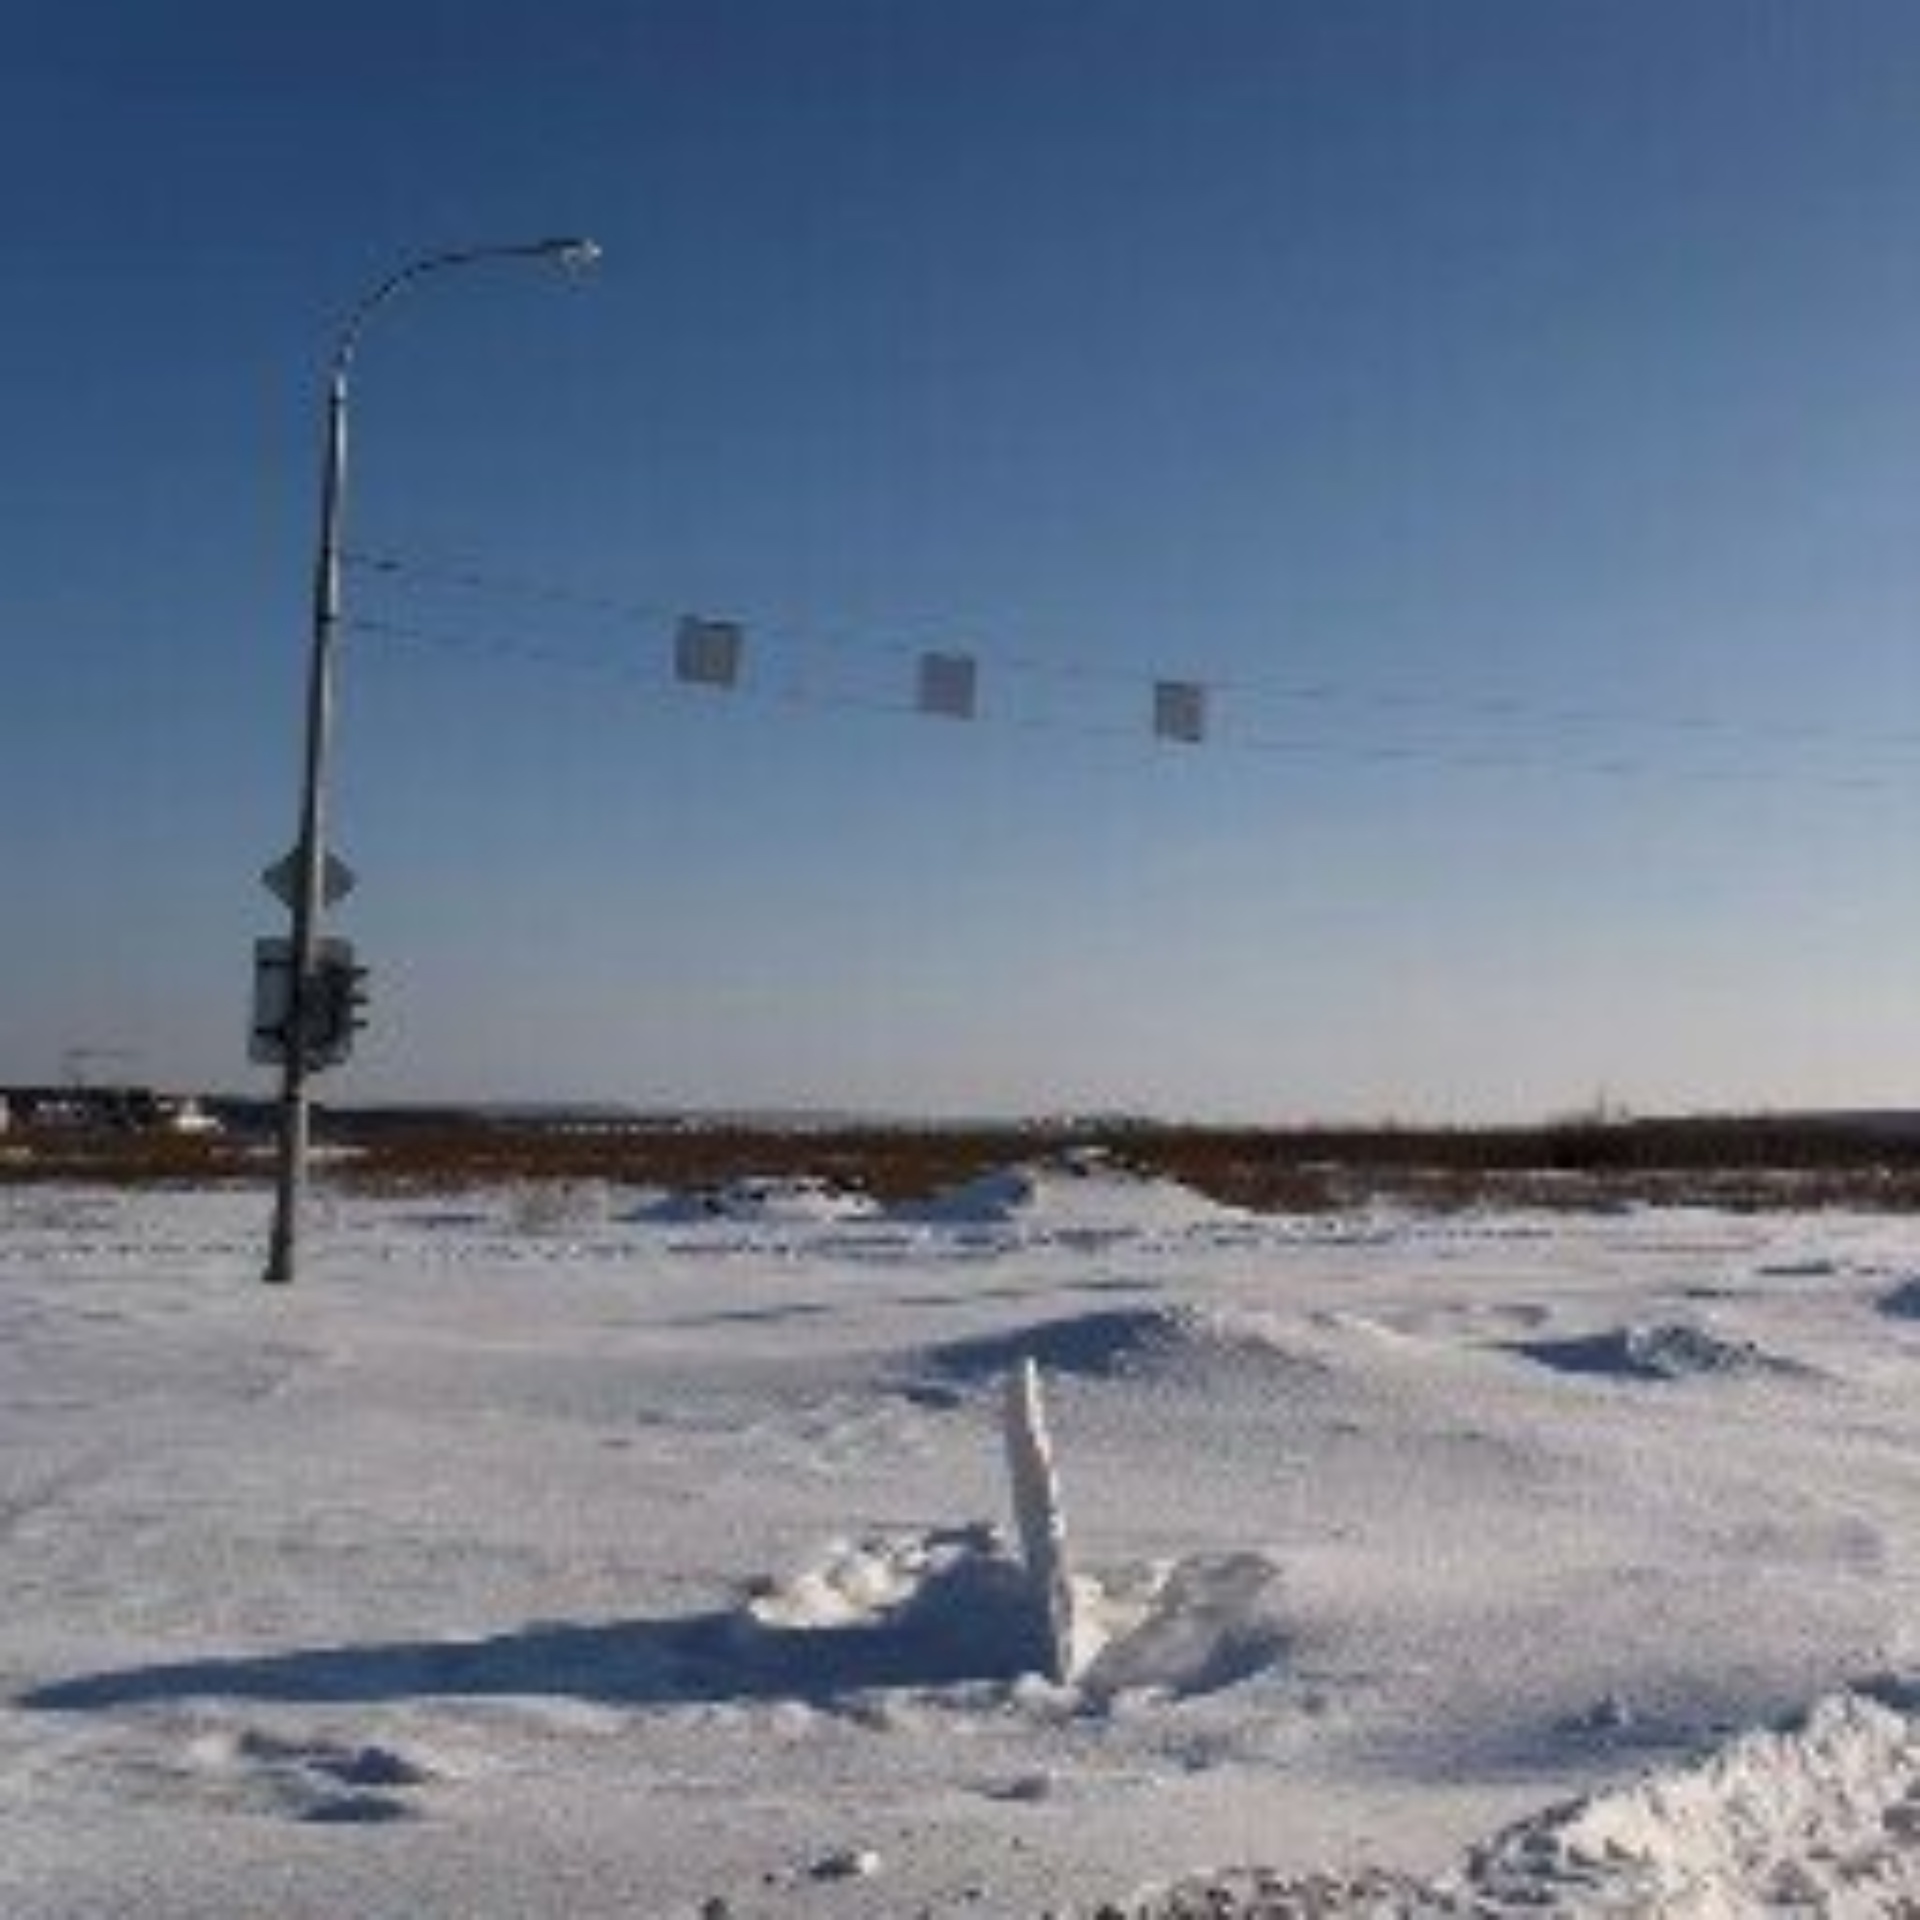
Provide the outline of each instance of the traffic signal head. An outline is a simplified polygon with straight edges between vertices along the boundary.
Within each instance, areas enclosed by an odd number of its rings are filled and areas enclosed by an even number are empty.
[[[336,1065],[350,1057],[354,1035],[366,1027],[368,969],[356,963],[350,943],[329,941],[318,962],[312,988],[313,1012],[309,1027],[311,1057],[315,1065]]]

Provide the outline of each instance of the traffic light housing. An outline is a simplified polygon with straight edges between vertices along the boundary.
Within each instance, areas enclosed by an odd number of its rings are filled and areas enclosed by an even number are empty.
[[[368,968],[357,963],[350,942],[326,938],[319,943],[303,1006],[304,1061],[311,1072],[343,1063],[351,1054],[354,1035],[366,1028]],[[289,1040],[292,994],[291,944],[281,938],[257,941],[251,1057],[264,1063],[284,1063]]]
[[[310,1063],[316,1066],[340,1064],[351,1055],[354,1036],[366,1027],[368,969],[355,961],[350,943],[336,942],[319,957],[313,991],[314,1009],[309,1019]]]

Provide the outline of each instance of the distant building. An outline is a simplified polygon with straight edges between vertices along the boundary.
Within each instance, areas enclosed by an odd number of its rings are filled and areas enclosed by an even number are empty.
[[[0,1129],[80,1133],[101,1132],[168,1132],[192,1137],[224,1131],[220,1122],[198,1095],[163,1095],[150,1088],[134,1086],[16,1086],[0,1089]]]

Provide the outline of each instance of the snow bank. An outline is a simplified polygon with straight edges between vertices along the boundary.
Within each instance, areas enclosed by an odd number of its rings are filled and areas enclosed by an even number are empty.
[[[935,1227],[1016,1230],[1029,1236],[1177,1231],[1243,1217],[1176,1181],[1134,1174],[1100,1156],[1068,1154],[1053,1161],[994,1169],[923,1201],[895,1207],[890,1216],[900,1223]]]
[[[1250,1362],[1280,1371],[1317,1368],[1320,1364],[1290,1349],[1281,1320],[1260,1314],[1188,1307],[1148,1307],[1105,1310],[1033,1322],[999,1333],[946,1343],[927,1352],[927,1363],[944,1377],[970,1382],[997,1379],[1024,1359],[1032,1359],[1049,1374],[1096,1379],[1138,1379]]]
[[[1909,1911],[1920,1896],[1920,1727],[1911,1716],[1855,1694],[1822,1701],[1796,1729],[1748,1732],[1697,1766],[1655,1773],[1635,1786],[1550,1810],[1500,1835],[1472,1856],[1459,1880],[1463,1891],[1483,1900],[1529,1900],[1537,1908],[1548,1890],[1563,1910],[1717,1917],[1768,1911],[1875,1914]]]
[[[1472,1851],[1461,1868],[1428,1883],[1375,1872],[1290,1877],[1242,1871],[1188,1882],[1138,1903],[1136,1920],[1277,1920],[1299,1916],[1459,1917],[1551,1913],[1571,1920],[1630,1915],[1645,1920],[1735,1920],[1764,1913],[1872,1917],[1920,1911],[1920,1725],[1910,1713],[1849,1693],[1825,1700],[1793,1729],[1745,1733],[1700,1763],[1655,1771],[1634,1785],[1565,1803],[1522,1821]]]

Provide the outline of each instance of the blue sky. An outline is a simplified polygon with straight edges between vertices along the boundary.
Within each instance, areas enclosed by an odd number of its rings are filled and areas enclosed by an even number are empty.
[[[337,828],[363,884],[338,921],[375,967],[375,1022],[340,1096],[575,1097],[936,1112],[1111,1107],[1235,1117],[1536,1115],[1610,1096],[1642,1108],[1920,1101],[1920,542],[1920,13],[1898,1],[1618,0],[1604,7],[1510,1],[675,0],[670,4],[7,5],[0,6],[0,199],[8,235],[0,807],[10,825],[0,1079],[54,1076],[72,1045],[128,1047],[148,1079],[242,1086],[249,941],[280,928],[256,872],[289,844],[321,367],[343,310],[388,267],[434,246],[585,230],[608,256],[591,284],[523,268],[445,278],[378,317],[356,384],[354,544],[748,620],[762,697],[728,701],[668,684],[664,625],[354,574],[353,611],[579,655],[587,669],[354,636],[344,668]],[[990,717],[974,729],[864,712],[832,696],[890,693],[896,646],[975,645]],[[1218,728],[1307,750],[1173,749],[1128,734],[1156,670],[1215,679]]]

